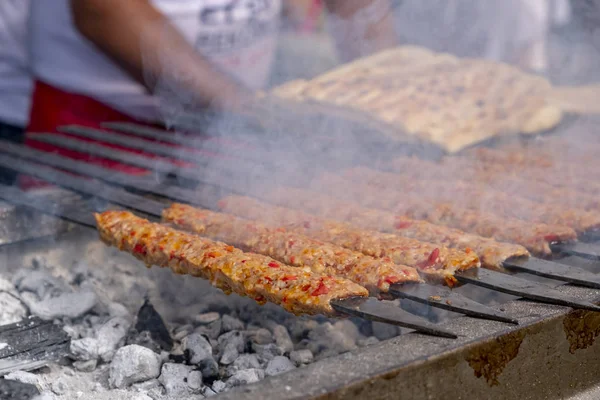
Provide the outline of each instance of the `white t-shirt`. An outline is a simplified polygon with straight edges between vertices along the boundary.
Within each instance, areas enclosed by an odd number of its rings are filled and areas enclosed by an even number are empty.
[[[35,75],[44,82],[64,90],[92,97],[133,117],[150,120],[157,119],[157,99],[149,95],[145,89],[78,32],[74,26],[68,0],[32,0],[30,27],[31,61]],[[282,0],[151,0],[152,4],[168,18],[187,40],[202,54],[252,88],[260,88],[266,84],[274,55]]]
[[[32,80],[28,65],[26,46],[27,22],[29,7],[29,0],[0,0],[0,121],[6,123],[22,127],[26,125],[28,119],[30,106],[30,98],[32,87]]]

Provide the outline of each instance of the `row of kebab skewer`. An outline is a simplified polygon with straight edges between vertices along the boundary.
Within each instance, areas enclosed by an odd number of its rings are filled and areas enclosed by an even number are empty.
[[[96,225],[104,241],[132,254],[149,265],[169,267],[174,271],[204,278],[226,292],[248,296],[260,303],[272,302],[295,314],[321,314],[329,316],[348,314],[348,308],[339,308],[339,300],[398,297],[401,287],[431,283],[453,287],[458,283],[457,276],[481,268],[503,271],[509,260],[551,256],[555,243],[575,242],[580,235],[600,228],[600,213],[595,198],[600,190],[593,182],[597,173],[580,161],[593,158],[593,148],[578,153],[578,163],[549,157],[544,153],[561,146],[559,137],[523,155],[523,149],[480,149],[469,152],[464,157],[449,157],[437,162],[414,158],[399,158],[377,170],[360,167],[320,175],[306,188],[281,187],[260,194],[260,198],[234,195],[224,197],[217,204],[219,212],[176,202],[164,210],[161,203],[133,207],[151,215],[162,215],[162,223],[151,222],[126,211],[106,211],[96,215]],[[81,183],[69,173],[65,181],[55,169],[46,174],[44,167],[27,169],[26,163],[15,164],[14,154],[52,165],[50,156],[8,144],[3,149],[12,154],[0,156],[1,164],[84,193],[97,194],[126,207],[142,202],[138,196],[108,190],[110,186],[84,179]],[[86,174],[114,182],[115,173],[103,175],[88,166]],[[69,170],[71,164],[57,164],[53,166]],[[179,188],[172,193],[184,194],[186,190]],[[485,211],[480,210],[482,202],[486,203]]]

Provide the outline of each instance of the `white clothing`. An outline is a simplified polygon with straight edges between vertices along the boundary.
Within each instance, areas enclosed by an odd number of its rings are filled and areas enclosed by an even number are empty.
[[[1,0],[0,5],[0,121],[9,124],[25,128],[29,116],[32,79],[28,66],[28,60],[26,47],[27,41],[27,21],[29,9],[29,0]]]
[[[32,0],[30,27],[32,60],[32,66],[36,76],[42,81],[63,90],[88,96],[136,118],[155,121],[160,116],[157,99],[148,94],[144,86],[135,81],[121,68],[81,35],[75,28],[69,5],[69,0]],[[281,9],[281,0],[151,0],[152,4],[169,19],[191,45],[221,68],[252,88],[259,88],[266,84],[275,50],[279,17]]]

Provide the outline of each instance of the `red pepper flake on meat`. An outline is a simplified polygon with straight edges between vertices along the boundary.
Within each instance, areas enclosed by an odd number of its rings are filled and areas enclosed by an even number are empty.
[[[417,264],[417,267],[421,269],[426,269],[431,267],[435,265],[439,260],[440,251],[439,248],[435,248],[431,253],[428,258],[428,259],[421,262]],[[438,266],[438,269],[443,267],[442,266]]]
[[[306,292],[310,289],[311,285],[309,284],[305,284],[305,285],[301,287],[301,290],[305,292]]]
[[[318,284],[320,285],[311,293],[312,296],[316,296],[323,295],[329,293],[329,289],[322,281]]]
[[[273,281],[270,277],[266,276],[264,278],[265,282],[266,281],[270,284],[274,283],[273,282]]]
[[[227,252],[232,252],[234,251],[234,247],[230,245],[229,246],[225,246],[227,247],[225,248]]]
[[[242,260],[241,263],[244,264],[248,261],[246,260]]]
[[[296,259],[295,256],[290,256],[289,261],[290,259],[290,262],[292,265],[295,264]]]
[[[409,221],[405,221],[399,220],[401,221],[397,221],[394,226],[396,230],[397,229],[405,229],[409,228],[412,224],[413,223]]]
[[[395,276],[386,276],[381,278],[380,278],[378,282],[378,287],[384,286],[383,285],[384,283],[391,284],[389,285],[396,283],[401,280],[399,277]]]
[[[131,237],[134,237],[136,235],[136,231],[131,231],[130,234]]]
[[[294,240],[290,239],[288,242],[288,247],[290,248],[294,246],[295,242]]]
[[[545,241],[552,243],[557,242],[560,240],[559,236],[555,234],[548,234],[550,235],[546,235],[543,237]]]
[[[282,280],[284,282],[292,281],[297,280],[297,276],[291,275],[287,275],[283,277]]]
[[[268,265],[271,268],[278,268],[280,267],[278,263],[271,261],[273,262],[269,262]]]
[[[133,252],[139,254],[144,255],[148,254],[147,253],[145,246],[141,244],[136,244],[133,249]]]

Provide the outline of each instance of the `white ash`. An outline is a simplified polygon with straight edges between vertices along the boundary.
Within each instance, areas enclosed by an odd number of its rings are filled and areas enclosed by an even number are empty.
[[[18,297],[8,292],[0,292],[0,325],[4,325],[18,322],[24,318],[28,315],[28,310],[27,308]]]
[[[67,362],[23,376],[35,377],[42,393],[50,398],[106,399],[110,398],[156,400],[210,397],[235,387],[260,381],[268,376],[286,373],[322,358],[376,343],[380,337],[393,335],[398,329],[381,324],[377,325],[354,319],[337,321],[321,317],[296,317],[271,304],[260,306],[251,300],[234,295],[227,296],[204,281],[190,277],[177,276],[165,269],[148,269],[128,255],[107,247],[95,240],[86,245],[61,244],[61,251],[54,246],[46,253],[35,247],[36,256],[22,252],[10,258],[13,262],[20,257],[23,261],[20,266],[13,263],[13,271],[0,268],[0,294],[9,293],[28,312],[23,296],[33,305],[51,304],[68,299],[78,302],[90,293],[95,296],[94,304],[89,300],[83,313],[63,308],[57,315],[72,339]],[[161,348],[148,332],[135,329],[138,311],[147,298],[164,321],[173,344],[169,352]],[[9,315],[0,301],[0,321]]]

